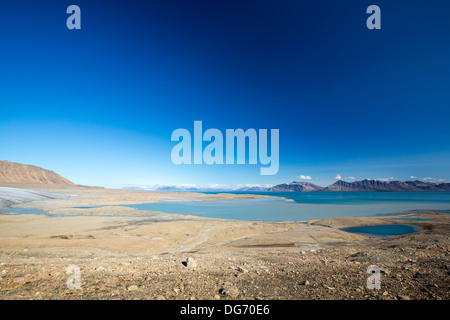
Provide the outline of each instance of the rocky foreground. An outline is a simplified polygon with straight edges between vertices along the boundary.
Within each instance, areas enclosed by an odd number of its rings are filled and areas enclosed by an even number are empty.
[[[450,275],[450,218],[448,214],[433,212],[417,213],[418,217],[436,219],[432,221],[411,222],[424,228],[422,232],[382,239],[365,237],[344,232],[339,229],[344,226],[392,223],[401,223],[385,217],[371,218],[337,218],[299,223],[273,223],[230,221],[192,217],[169,217],[158,214],[159,219],[131,216],[131,209],[115,206],[113,215],[101,216],[102,208],[88,209],[84,215],[69,217],[54,217],[39,215],[0,215],[0,299],[218,299],[390,299],[449,299]],[[113,196],[106,190],[78,190],[77,203],[86,204],[96,198],[98,203],[110,204],[114,201],[125,201],[121,192]],[[68,213],[75,200],[70,197],[28,203],[31,207]],[[381,289],[367,288],[368,268],[372,265],[380,266]],[[149,193],[128,193],[137,199]],[[171,195],[159,194],[160,199]]]
[[[24,252],[9,252],[2,255],[0,296],[4,299],[288,299],[449,299],[449,274],[450,266],[448,246],[442,243],[449,240],[445,236],[423,241],[424,237],[416,235],[375,242],[365,241],[357,246],[343,245],[312,250],[303,250],[290,248],[237,250],[210,253],[202,252],[153,256],[106,256],[91,254],[74,258],[70,253],[61,253],[58,258]],[[367,289],[366,284],[368,276],[367,267],[374,264],[381,267],[381,289]],[[80,289],[69,289],[67,285],[70,275],[65,273],[70,263],[80,267]],[[194,261],[194,267],[186,264],[186,256]]]

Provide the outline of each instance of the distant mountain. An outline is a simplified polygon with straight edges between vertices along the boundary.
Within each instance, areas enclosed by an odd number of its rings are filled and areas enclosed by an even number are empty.
[[[174,186],[162,186],[164,187],[159,187],[154,190],[155,191],[177,192],[193,192],[206,191],[208,190],[203,190],[199,188],[192,187]]]
[[[409,184],[414,186],[422,191],[450,191],[450,183],[428,183],[417,180],[415,181],[406,181],[405,183]]]
[[[366,179],[360,181],[348,182],[340,180],[326,187],[319,186],[312,183],[295,181],[281,184],[270,187],[247,187],[235,188],[231,187],[227,188],[199,187],[175,186],[163,186],[150,188],[146,188],[129,186],[124,188],[125,189],[148,191],[185,192],[232,192],[236,191],[245,192],[304,192],[325,191],[356,192],[372,191],[381,192],[383,191],[388,192],[426,191],[450,191],[450,183],[443,183],[425,182],[417,180],[413,181],[389,181],[389,182],[377,180]]]
[[[366,180],[352,182],[348,182],[340,180],[325,188],[324,187],[324,191],[383,191],[394,192],[417,191],[450,191],[450,183],[433,183],[423,182],[418,180],[414,181],[392,181],[388,182],[376,180],[364,179]]]
[[[269,188],[267,187],[243,187],[235,190],[233,191],[248,192],[264,192],[269,191]]]
[[[450,191],[450,183],[443,183],[425,182],[417,180],[415,181],[392,181],[388,182],[376,180],[366,179],[361,181],[349,182],[339,180],[327,187],[323,187],[307,182],[299,182],[295,181],[274,186],[268,189],[268,191],[300,192],[325,191],[339,191],[350,192],[377,191],[394,192],[417,191]]]
[[[294,181],[290,183],[286,183],[274,186],[268,189],[268,191],[275,191],[294,192],[303,192],[320,191],[324,189],[325,188],[308,182],[300,182]]]
[[[52,171],[48,170],[35,166],[16,163],[5,161],[0,161],[0,183],[6,183],[10,184],[12,183],[35,184],[47,184],[74,185],[74,183]]]

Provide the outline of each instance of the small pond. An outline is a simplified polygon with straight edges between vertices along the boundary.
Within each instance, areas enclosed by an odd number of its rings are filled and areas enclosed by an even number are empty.
[[[417,232],[422,230],[422,228],[418,226],[411,225],[397,224],[391,225],[383,225],[365,226],[344,228],[340,229],[347,232],[359,234],[367,236],[384,237],[395,236]]]

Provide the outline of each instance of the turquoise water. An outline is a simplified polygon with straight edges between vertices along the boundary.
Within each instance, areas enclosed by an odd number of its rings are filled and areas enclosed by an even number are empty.
[[[99,208],[102,206],[87,206],[83,207],[74,207],[72,208],[79,209],[90,209],[95,208]]]
[[[252,194],[272,196],[283,197],[287,198],[299,203],[320,204],[364,204],[387,203],[398,203],[402,202],[406,203],[415,202],[413,203],[446,204],[450,205],[450,192],[227,192],[233,194]],[[218,192],[203,192],[207,194],[218,194]],[[450,210],[450,206],[444,206],[446,210]]]
[[[383,215],[406,212],[414,210],[448,210],[450,206],[450,192],[311,192],[307,193],[279,192],[228,192],[236,194],[255,194],[275,196],[271,198],[206,202],[197,201],[170,203],[170,202],[129,205],[129,207],[144,210],[198,215],[203,217],[239,220],[280,221],[297,221],[344,216],[364,216]]]
[[[2,211],[14,214],[48,214],[44,211],[39,209],[23,208],[6,208],[0,210]]]
[[[410,212],[416,210],[422,211],[437,210],[441,212],[450,213],[450,192],[313,192],[305,193],[283,192],[228,192],[236,194],[249,194],[270,195],[270,198],[202,202],[198,201],[182,202],[170,202],[127,205],[140,210],[157,211],[168,213],[197,215],[203,217],[238,220],[259,221],[300,221],[333,217],[348,216],[352,217],[363,216],[385,215]],[[35,209],[28,209],[13,208],[2,210],[17,214],[49,214],[43,211]],[[397,218],[397,220],[431,221],[433,219],[408,218]],[[97,208],[101,206],[75,207],[79,209]],[[67,216],[65,215],[51,215],[55,216]]]
[[[358,227],[342,228],[341,230],[348,232],[369,236],[382,237],[386,237],[407,234],[417,232],[423,230],[420,227],[412,225],[403,225],[397,224],[399,225],[384,225],[368,226]]]

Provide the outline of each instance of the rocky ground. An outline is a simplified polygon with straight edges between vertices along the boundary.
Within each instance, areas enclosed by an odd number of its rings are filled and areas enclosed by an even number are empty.
[[[449,299],[450,275],[450,215],[432,212],[417,213],[420,217],[436,219],[429,222],[413,222],[423,228],[421,232],[382,239],[352,235],[339,230],[341,226],[388,223],[386,218],[350,218],[351,223],[344,218],[310,221],[309,225],[289,223],[265,223],[235,222],[197,218],[191,221],[170,221],[160,224],[148,221],[137,224],[132,220],[108,222],[87,216],[89,228],[80,219],[61,227],[61,219],[79,219],[73,218],[45,218],[39,215],[0,216],[0,266],[0,299],[157,299],[161,300],[188,299],[270,299],[387,299],[391,300],[424,299]],[[381,289],[367,289],[368,269],[372,264],[380,267]]]
[[[57,257],[42,252],[38,255],[25,251],[2,252],[0,284],[0,297],[4,299],[294,299],[449,299],[450,269],[448,225],[419,233],[386,239],[364,240],[357,243],[344,243],[310,248],[262,248],[242,249],[226,247],[222,250],[189,252],[181,254],[164,254],[155,256],[99,254],[74,255],[69,252],[60,252]],[[367,289],[366,283],[369,276],[366,272],[369,265],[378,265],[381,269],[381,289]],[[68,265],[77,265],[80,269],[80,289],[68,289],[67,282],[75,273],[67,274]],[[187,258],[195,260],[194,266],[186,263]]]

